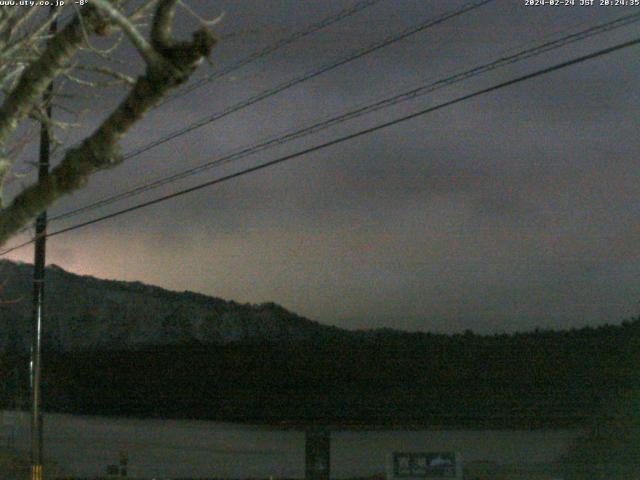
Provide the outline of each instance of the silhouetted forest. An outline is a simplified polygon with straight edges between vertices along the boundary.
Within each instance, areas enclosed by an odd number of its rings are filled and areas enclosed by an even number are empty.
[[[250,342],[219,344],[192,343],[117,351],[45,352],[43,397],[46,411],[144,417],[191,418],[277,424],[383,424],[472,428],[538,428],[587,426],[605,416],[611,402],[640,386],[640,318],[620,325],[559,331],[537,331],[523,334],[483,336],[468,332],[451,336],[376,330],[359,336],[286,343]],[[2,404],[10,407],[27,387],[27,357],[23,354],[3,355],[0,366],[3,379]]]

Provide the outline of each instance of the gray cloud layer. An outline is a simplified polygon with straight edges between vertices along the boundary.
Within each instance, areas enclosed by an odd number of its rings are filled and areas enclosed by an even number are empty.
[[[248,302],[275,301],[312,318],[346,327],[391,327],[441,331],[505,331],[614,322],[637,312],[640,230],[637,225],[640,193],[638,151],[638,49],[632,49],[488,95],[325,151],[50,241],[49,260],[69,269],[102,277],[136,279],[180,290],[187,289]],[[499,0],[494,4],[379,52],[140,156],[114,171],[98,176],[87,190],[65,201],[59,212],[156,177],[192,166],[260,139],[304,125],[447,73],[475,65],[577,27],[604,21],[631,10],[525,8],[521,2]],[[158,110],[127,142],[137,146],[367,43],[463,2],[389,1],[239,72],[236,79],[212,85]],[[193,2],[201,12],[225,10],[224,31],[261,30],[263,34],[247,34],[219,48],[218,57],[225,63],[350,3],[346,2]],[[544,57],[492,73],[395,108],[178,184],[182,187],[319,142],[633,36],[637,26],[564,49]],[[22,251],[13,258],[29,259],[30,253]]]

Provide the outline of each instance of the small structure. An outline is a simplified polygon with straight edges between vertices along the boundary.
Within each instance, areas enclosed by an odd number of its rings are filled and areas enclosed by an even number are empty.
[[[117,465],[113,464],[108,465],[106,469],[107,473],[107,477],[111,478],[115,477],[118,478],[122,478],[127,477],[128,455],[126,451],[119,451],[119,462]]]

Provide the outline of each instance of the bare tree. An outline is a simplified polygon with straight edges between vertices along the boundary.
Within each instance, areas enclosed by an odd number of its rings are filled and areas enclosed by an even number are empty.
[[[11,173],[20,145],[20,127],[31,119],[48,122],[43,95],[53,80],[61,78],[92,88],[99,88],[100,82],[83,80],[77,72],[88,71],[106,81],[128,85],[124,98],[99,126],[77,146],[68,150],[48,177],[20,191],[10,204],[0,206],[0,246],[59,198],[82,187],[93,172],[116,165],[122,161],[119,142],[123,135],[172,89],[184,82],[209,55],[217,40],[206,24],[194,32],[190,41],[176,41],[173,37],[173,19],[180,0],[146,0],[137,3],[127,0],[92,0],[83,6],[57,9],[54,16],[43,15],[43,7],[0,7],[0,87],[4,96],[0,110],[0,193]],[[77,59],[87,50],[99,57],[108,57],[110,49],[93,47],[92,40],[100,37],[113,38],[116,43],[123,40],[133,45],[142,58],[144,72],[135,78],[128,77],[124,71],[95,63],[79,63]],[[50,21],[75,7],[72,18],[64,21],[57,32],[49,33]],[[140,22],[146,18],[150,23],[148,28],[141,27]],[[51,121],[50,128],[60,127]]]

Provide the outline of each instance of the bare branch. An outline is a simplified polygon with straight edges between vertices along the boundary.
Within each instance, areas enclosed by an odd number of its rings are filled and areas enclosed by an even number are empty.
[[[181,0],[178,0],[179,5],[186,11],[202,25],[207,27],[211,27],[219,23],[224,17],[225,13],[223,12],[218,16],[210,20],[205,19],[193,10],[188,4]]]
[[[40,98],[51,81],[64,70],[69,61],[84,40],[80,20],[76,17],[62,30],[51,39],[47,47],[38,60],[30,64],[23,72],[16,86],[0,108],[0,146],[4,144],[10,134],[14,132],[19,122],[26,117]],[[87,8],[87,13],[85,17],[85,27],[93,31],[104,26],[104,20],[94,8]]]
[[[108,16],[109,19],[119,27],[123,31],[145,60],[149,64],[155,63],[161,61],[157,53],[137,29],[130,20],[121,13],[107,0],[92,0],[93,4],[104,13]]]
[[[171,24],[176,4],[176,0],[160,0],[156,10],[152,26],[151,45],[158,60],[147,63],[146,73],[139,77],[126,97],[96,131],[77,147],[68,151],[59,165],[52,170],[50,175],[19,193],[8,207],[0,211],[0,246],[60,197],[81,188],[87,181],[90,175],[98,170],[116,165],[122,161],[118,143],[122,136],[171,89],[186,81],[204,58],[208,56],[218,40],[208,29],[203,28],[195,32],[191,42],[174,42],[171,38]],[[68,61],[68,50],[58,43],[56,52],[58,60]],[[76,20],[73,40],[79,43],[83,36]],[[96,28],[96,20],[92,18],[92,28]],[[94,0],[96,5],[102,4],[102,0]],[[47,64],[47,73],[52,68]],[[52,54],[50,46],[47,53]],[[3,127],[0,122],[0,134]],[[30,91],[35,91],[32,85]]]
[[[98,66],[76,65],[75,69],[113,78],[116,81],[129,85],[134,85],[135,81],[132,77],[121,72],[105,67]]]
[[[153,45],[157,50],[162,51],[171,46],[171,27],[175,13],[175,11],[177,0],[160,0],[158,6],[152,25],[151,34],[151,41]]]

